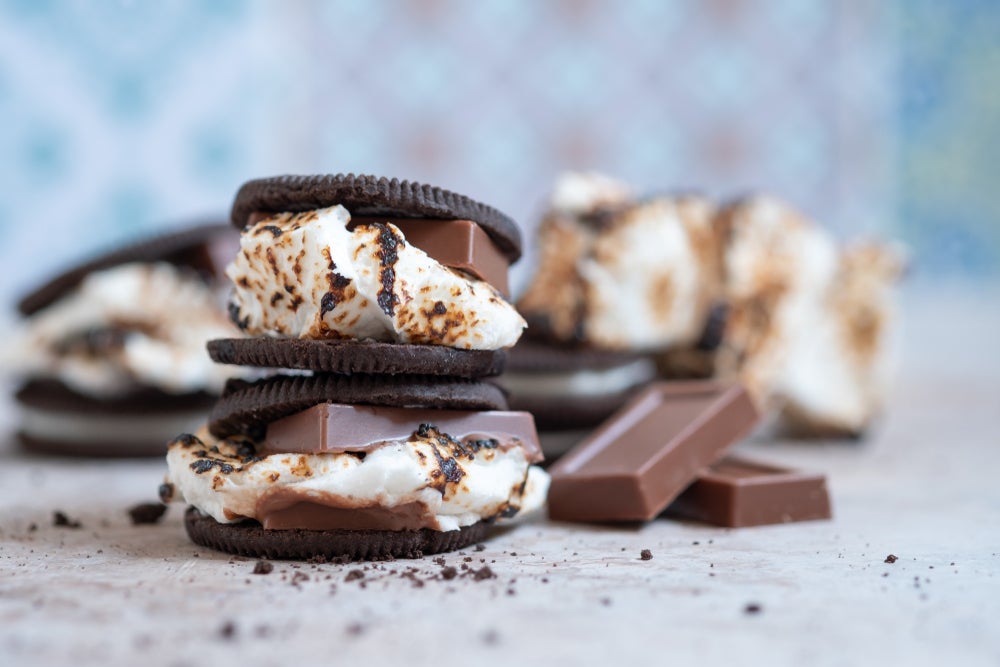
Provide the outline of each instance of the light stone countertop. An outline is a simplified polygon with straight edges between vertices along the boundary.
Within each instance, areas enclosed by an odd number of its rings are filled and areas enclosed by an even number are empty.
[[[269,575],[252,575],[254,562],[196,547],[184,536],[179,505],[158,525],[132,527],[125,510],[136,503],[153,500],[165,466],[160,461],[92,462],[24,456],[6,442],[0,448],[0,665],[290,665],[333,664],[464,665],[692,664],[845,665],[863,664],[1000,665],[1000,349],[1000,300],[923,299],[909,303],[903,369],[888,417],[868,441],[860,443],[745,442],[739,450],[761,459],[827,473],[836,516],[832,521],[732,530],[662,519],[634,529],[552,524],[540,518],[497,533],[483,549],[444,555],[449,565],[489,566],[497,578],[440,580],[434,559],[345,566],[277,562]],[[77,530],[52,526],[56,509],[83,523]],[[13,411],[6,405],[0,425],[9,430]],[[400,575],[413,567],[422,586]],[[653,560],[640,560],[641,549],[651,549]],[[358,568],[364,578],[345,581]]]

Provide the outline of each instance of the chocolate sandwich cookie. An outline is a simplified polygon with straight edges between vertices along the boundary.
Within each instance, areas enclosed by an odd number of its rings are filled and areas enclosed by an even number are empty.
[[[402,558],[415,558],[459,549],[484,540],[490,529],[490,523],[481,522],[455,530],[442,532],[428,529],[408,530],[336,529],[321,530],[287,529],[281,530],[265,529],[256,521],[248,521],[235,524],[222,524],[190,507],[185,514],[185,528],[192,541],[199,545],[225,552],[254,558],[285,559],[367,560],[374,561]]]
[[[226,258],[238,244],[238,237],[227,224],[212,224],[146,238],[94,258],[56,276],[22,299],[18,307],[25,317],[3,357],[22,382],[16,396],[20,409],[19,439],[27,449],[38,452],[90,456],[132,456],[163,455],[167,441],[180,429],[190,429],[203,419],[230,372],[212,364],[202,348],[207,339],[233,335],[235,329],[228,320],[217,290]]]
[[[455,377],[472,378],[497,375],[502,371],[506,357],[505,350],[462,350],[448,347],[427,345],[400,345],[377,341],[249,338],[210,341],[207,348],[212,359],[219,363],[285,369],[297,369],[328,373],[393,375],[397,374],[448,375]]]
[[[241,229],[268,214],[286,212],[297,213],[326,208],[335,205],[344,206],[354,216],[383,219],[399,217],[431,221],[472,220],[484,230],[512,264],[521,257],[521,234],[517,225],[511,218],[492,207],[441,188],[409,181],[368,175],[339,174],[308,176],[291,175],[251,180],[242,186],[236,196],[231,217],[232,223]]]
[[[228,274],[236,284],[228,310],[245,337],[213,341],[208,348],[217,362],[278,369],[279,374],[256,382],[230,382],[203,429],[175,438],[168,447],[169,474],[163,498],[189,502],[186,527],[195,543],[234,553],[275,558],[377,559],[415,556],[458,548],[483,537],[491,524],[542,504],[548,480],[533,464],[542,459],[532,415],[509,409],[503,390],[482,379],[499,373],[525,322],[505,298],[508,265],[520,255],[520,234],[513,222],[496,210],[440,188],[389,179],[349,175],[263,179],[246,184],[237,195],[231,220],[241,229],[241,245]]]
[[[636,392],[656,377],[656,366],[647,356],[637,353],[620,352],[523,339],[511,350],[505,373],[496,381],[507,390],[512,409],[529,411],[534,415],[546,457],[550,460],[562,454],[619,408]]]

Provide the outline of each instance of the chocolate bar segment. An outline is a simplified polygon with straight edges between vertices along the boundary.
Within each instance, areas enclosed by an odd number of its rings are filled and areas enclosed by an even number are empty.
[[[742,386],[707,382],[654,383],[608,419],[598,430],[550,468],[549,514],[552,519],[570,521],[644,521],[657,516],[693,481],[701,470],[718,460],[731,445],[749,432],[759,419],[755,406]]]
[[[824,476],[806,473],[731,456],[716,463],[699,473],[698,478],[668,508],[668,513],[725,527],[746,527],[831,518],[831,507]]]
[[[388,407],[384,406],[323,403],[275,421],[268,425],[262,453],[333,453],[370,451],[388,442],[405,441],[424,424],[433,426],[440,432],[462,441],[497,439],[499,448],[521,446],[530,462],[539,462],[542,457],[533,418],[530,413],[510,411],[475,411]]]
[[[469,220],[438,220],[403,218],[352,216],[350,227],[373,222],[391,223],[400,229],[408,242],[418,248],[443,265],[464,271],[489,283],[504,295],[509,295],[508,275],[509,261],[479,225]]]

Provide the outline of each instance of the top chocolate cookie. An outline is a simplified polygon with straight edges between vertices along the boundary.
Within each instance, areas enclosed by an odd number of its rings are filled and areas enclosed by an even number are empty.
[[[381,215],[406,218],[467,219],[479,224],[512,264],[520,258],[522,250],[521,232],[512,219],[494,208],[444,189],[409,181],[367,175],[340,174],[308,176],[289,175],[248,181],[238,191],[231,214],[232,223],[239,228],[245,227],[253,213],[302,212],[341,204],[354,216],[370,216]]]

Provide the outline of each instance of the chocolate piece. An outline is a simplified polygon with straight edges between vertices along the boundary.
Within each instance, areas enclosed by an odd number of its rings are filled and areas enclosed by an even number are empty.
[[[386,216],[416,218],[471,220],[480,225],[511,263],[520,258],[522,243],[520,230],[512,219],[492,207],[440,188],[408,181],[368,175],[339,174],[333,175],[299,176],[290,175],[251,180],[243,185],[237,194],[231,213],[232,223],[239,228],[246,226],[254,212],[303,212],[341,204],[354,216]]]
[[[333,403],[322,403],[269,424],[261,453],[338,453],[348,451],[368,451],[386,442],[407,440],[422,424],[433,425],[437,430],[459,440],[480,440],[495,439],[499,448],[512,446],[511,438],[519,440],[527,458],[534,463],[542,459],[532,416],[525,412],[497,411],[468,411],[349,405]]]
[[[638,521],[651,519],[664,510],[691,482],[700,470],[716,461],[732,444],[750,431],[759,417],[752,401],[742,386],[705,382],[654,383],[633,399],[599,428],[596,432],[550,468],[551,484],[548,499],[550,517],[557,520],[578,521]]]
[[[53,278],[20,301],[18,308],[23,315],[30,316],[55,302],[67,292],[78,286],[86,276],[94,272],[133,262],[164,262],[193,269],[210,278],[222,277],[226,265],[238,248],[238,236],[226,224],[204,224],[192,228],[140,240],[102,255],[69,270]]]
[[[418,558],[425,555],[458,549],[485,539],[491,525],[484,521],[453,531],[442,532],[427,529],[394,531],[382,530],[266,530],[256,520],[233,524],[221,524],[192,507],[185,513],[185,527],[190,538],[199,545],[243,556],[273,559],[307,559],[311,558],[384,560],[394,558]]]
[[[746,527],[831,518],[831,508],[823,475],[805,473],[735,457],[729,456],[700,472],[696,480],[668,508],[669,513],[721,526],[732,527]]]
[[[368,507],[335,507],[308,500],[309,495],[292,489],[278,489],[257,501],[256,512],[259,521],[266,530],[383,530],[388,531],[419,530],[431,525],[436,525],[436,519],[423,503],[413,502],[388,508],[376,505]]]
[[[488,383],[449,377],[354,375],[321,374],[312,376],[275,376],[253,383],[231,380],[210,414],[209,428],[213,435],[222,438],[237,434],[245,434],[258,439],[268,424],[321,403],[331,402],[340,403],[462,410],[506,410],[508,406],[501,388]]]
[[[469,220],[437,220],[358,216],[351,219],[350,228],[363,224],[376,222],[393,224],[401,230],[407,242],[418,248],[443,265],[464,271],[489,283],[504,295],[509,295],[508,275],[509,261],[479,225]]]
[[[387,375],[404,374],[441,375],[470,378],[498,375],[502,370],[507,356],[505,350],[464,350],[444,346],[405,344],[371,341],[256,338],[222,339],[210,341],[207,346],[213,360],[220,363],[266,367],[310,370],[317,372],[352,374],[358,373]]]

